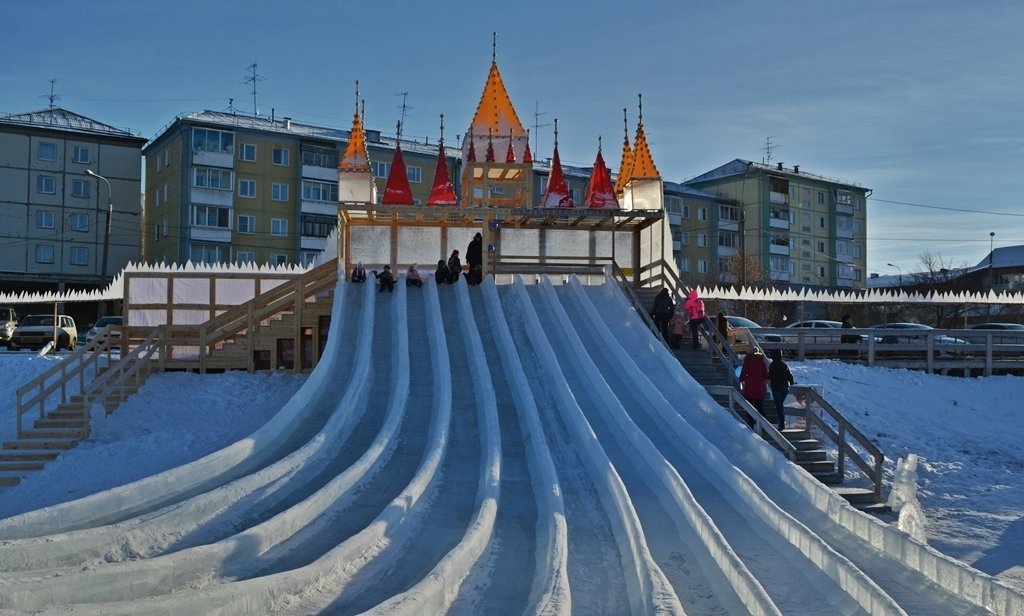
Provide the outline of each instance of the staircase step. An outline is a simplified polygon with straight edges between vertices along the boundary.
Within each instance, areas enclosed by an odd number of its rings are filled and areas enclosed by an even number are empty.
[[[88,429],[84,427],[79,427],[75,428],[56,428],[40,429],[32,428],[23,431],[19,439],[81,439],[88,436]]]
[[[38,471],[43,469],[46,463],[42,461],[0,461],[0,475],[7,471],[12,472]]]
[[[37,430],[57,429],[68,428],[75,428],[82,429],[88,424],[84,417],[79,417],[72,419],[54,419],[50,418],[37,420],[33,423],[33,428]]]
[[[50,461],[55,459],[59,456],[59,451],[49,449],[45,450],[17,449],[19,450],[0,450],[0,462],[9,462]]]
[[[798,459],[797,464],[809,472],[813,475],[820,473],[835,472],[835,462],[830,460],[812,461],[799,461]]]
[[[32,450],[65,450],[73,448],[77,445],[80,439],[21,439],[13,441],[4,441],[3,448],[7,450],[23,450],[27,449]]]
[[[19,484],[21,480],[21,473],[0,473],[0,487],[11,487],[15,486]]]
[[[787,437],[787,439],[796,449],[801,451],[808,450],[815,450],[821,448],[821,443],[816,439],[809,438],[807,439],[792,439]]]
[[[838,485],[843,482],[843,478],[834,470],[829,472],[821,471],[816,472],[810,471],[811,475],[824,484],[829,485]]]
[[[843,487],[835,489],[836,492],[852,504],[877,504],[881,502],[881,497],[876,495],[871,489],[855,487]]]
[[[814,450],[798,450],[796,458],[797,463],[808,462],[812,462],[826,460],[828,455],[826,451],[822,449],[818,449]]]

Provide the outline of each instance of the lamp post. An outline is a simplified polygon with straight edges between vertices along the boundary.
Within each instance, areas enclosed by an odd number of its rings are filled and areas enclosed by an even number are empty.
[[[86,169],[86,173],[103,181],[107,185],[108,191],[108,204],[106,216],[105,234],[101,269],[100,273],[101,281],[105,284],[107,277],[107,270],[111,229],[112,207],[112,192],[109,180],[90,169]]]
[[[897,268],[899,277],[898,276],[899,287],[902,289],[903,284],[902,271],[901,267],[895,264],[891,263],[886,263],[890,267]]]
[[[995,232],[990,232],[990,249],[988,269],[989,291],[993,290],[995,285],[993,269],[994,249],[994,240]],[[992,303],[988,302],[988,314],[991,318],[992,310]]]

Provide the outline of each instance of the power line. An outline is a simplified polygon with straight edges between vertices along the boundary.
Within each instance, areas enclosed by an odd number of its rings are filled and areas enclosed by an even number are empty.
[[[870,201],[877,201],[883,203],[887,203],[922,208],[969,213],[995,215],[1015,217],[1024,217],[1023,213],[997,212],[964,208],[957,208],[922,204],[882,199],[870,197]]]

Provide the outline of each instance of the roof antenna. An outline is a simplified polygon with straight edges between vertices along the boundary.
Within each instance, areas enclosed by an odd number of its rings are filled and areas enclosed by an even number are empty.
[[[405,118],[408,110],[410,110],[413,108],[406,104],[407,99],[409,92],[401,92],[395,95],[404,97],[400,108],[401,110],[401,123],[404,125]]]
[[[251,84],[253,101],[254,116],[259,116],[259,110],[257,102],[257,82],[265,79],[257,73],[257,64],[255,62],[246,68],[252,73],[249,77],[247,77],[244,83]]]
[[[43,98],[48,98],[49,102],[49,108],[52,109],[55,107],[55,101],[61,100],[61,95],[55,93],[55,89],[54,87],[57,80],[56,78],[49,80],[50,84],[50,92],[48,96],[44,94]]]
[[[771,163],[773,150],[779,147],[771,142],[773,136],[767,136],[766,139],[765,151],[766,155],[764,162],[765,165],[770,165]]]
[[[539,105],[537,101],[535,101],[535,108],[534,117],[535,121],[534,126],[534,138],[535,142],[534,147],[534,151],[539,152],[539,140],[540,128],[550,126],[550,124],[540,124],[539,121],[540,116],[546,115],[546,112],[539,112]]]

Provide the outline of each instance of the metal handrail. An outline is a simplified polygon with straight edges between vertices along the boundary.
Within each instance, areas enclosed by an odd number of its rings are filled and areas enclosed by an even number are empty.
[[[753,420],[753,429],[759,436],[776,444],[779,448],[790,461],[796,462],[798,450],[778,429],[775,425],[770,422],[747,401],[739,390],[732,386],[718,385],[705,388],[712,395],[727,396],[729,404],[725,408],[738,420],[749,426],[748,418]],[[737,411],[737,407],[742,414]]]

